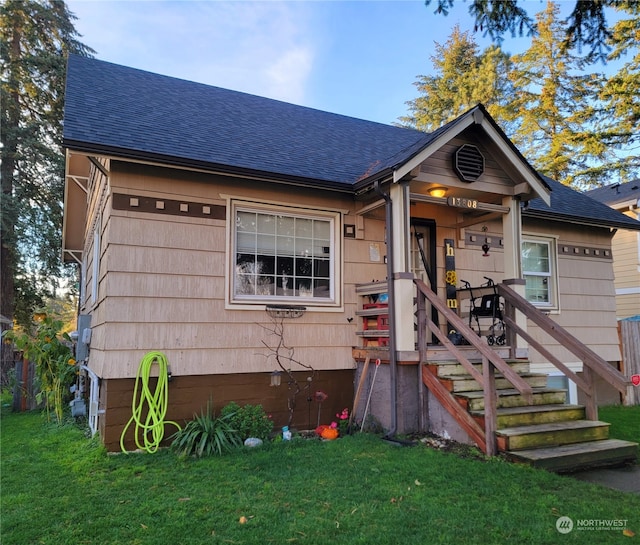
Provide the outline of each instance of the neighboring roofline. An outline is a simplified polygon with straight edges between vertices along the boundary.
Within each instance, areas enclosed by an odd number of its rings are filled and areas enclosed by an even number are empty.
[[[582,216],[578,217],[551,211],[537,210],[525,208],[522,212],[523,217],[537,219],[556,221],[564,223],[570,223],[574,224],[605,228],[612,229],[610,228],[629,230],[635,230],[640,231],[640,220],[636,226],[631,223],[619,222],[612,220],[599,220],[595,218],[586,218]]]
[[[242,167],[237,167],[194,160],[186,158],[101,145],[68,139],[63,139],[63,147],[70,151],[92,155],[108,156],[116,160],[128,160],[137,162],[177,168],[182,168],[207,173],[228,175],[269,182],[280,183],[304,187],[350,193],[355,192],[352,184],[348,182],[336,182],[319,179],[308,178],[292,175],[254,170]]]
[[[479,104],[455,120],[423,148],[418,151],[394,169],[394,182],[398,182],[442,146],[443,141],[448,141],[454,136],[460,133],[466,128],[475,124],[481,126],[511,161],[514,166],[530,185],[537,196],[550,207],[550,193],[551,189],[541,176],[526,160],[492,118],[483,106]]]

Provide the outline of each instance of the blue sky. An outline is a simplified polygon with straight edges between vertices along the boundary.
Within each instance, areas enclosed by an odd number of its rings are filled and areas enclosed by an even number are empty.
[[[458,1],[447,17],[433,14],[434,6],[425,6],[423,0],[365,1],[209,1],[155,1],[67,0],[68,7],[77,17],[75,25],[85,44],[96,50],[99,59],[176,77],[277,99],[323,110],[390,124],[407,113],[406,102],[416,97],[416,75],[431,73],[435,43],[445,43],[456,23],[464,30],[472,30],[473,22],[468,13],[468,3]],[[530,38],[514,38],[506,35],[502,48],[512,53],[522,52],[530,45]],[[527,0],[524,4],[531,14],[544,9],[545,1]],[[482,49],[491,42],[479,32],[474,36]],[[561,0],[562,13],[570,11],[575,0]]]

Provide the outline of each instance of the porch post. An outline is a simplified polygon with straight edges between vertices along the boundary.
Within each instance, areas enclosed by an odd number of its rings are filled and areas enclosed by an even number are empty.
[[[391,245],[393,253],[393,277],[394,289],[395,325],[395,351],[415,351],[414,329],[413,325],[415,289],[413,282],[413,276],[410,272],[409,263],[409,238],[410,234],[409,201],[409,182],[402,181],[391,184],[390,194],[393,204],[392,211],[393,235],[394,239]]]
[[[525,296],[525,287],[522,275],[521,257],[522,225],[520,202],[518,198],[511,196],[504,196],[502,202],[503,206],[508,207],[510,212],[503,215],[503,236],[504,258],[504,282],[509,284],[511,288],[523,297]],[[517,357],[528,357],[528,343],[517,336],[517,346],[511,347]],[[515,312],[515,322],[526,332],[527,330],[527,319],[521,312]]]

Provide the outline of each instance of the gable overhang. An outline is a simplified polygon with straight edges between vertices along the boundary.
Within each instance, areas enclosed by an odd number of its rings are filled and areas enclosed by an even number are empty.
[[[461,116],[451,124],[424,147],[404,162],[393,169],[393,178],[394,184],[412,176],[412,172],[449,141],[457,136],[470,126],[476,125],[482,128],[517,171],[529,190],[521,193],[528,193],[530,198],[538,197],[550,207],[551,197],[550,188],[538,173],[529,164],[488,114],[482,106],[477,106]]]
[[[81,263],[84,244],[84,235],[87,207],[87,196],[91,163],[87,157],[81,154],[76,154],[66,149],[65,158],[65,178],[62,234],[62,254],[63,262],[67,263],[72,262]]]

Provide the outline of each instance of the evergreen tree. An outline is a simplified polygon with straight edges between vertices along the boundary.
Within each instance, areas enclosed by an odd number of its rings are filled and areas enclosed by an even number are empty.
[[[65,3],[59,0],[6,0],[0,5],[1,111],[1,166],[0,277],[0,314],[24,323],[33,306],[40,303],[44,295],[51,291],[53,280],[61,275],[60,240],[64,178],[64,158],[61,146],[66,59],[69,52],[86,55],[93,51],[80,43],[72,22],[75,18],[69,11]]]
[[[605,143],[617,152],[615,162],[606,166],[607,171],[614,170],[618,177],[612,180],[623,182],[632,180],[640,175],[640,7],[640,3],[635,0],[628,0],[619,5],[618,10],[630,16],[626,18],[622,18],[614,25],[610,42],[612,49],[610,60],[626,59],[627,61],[617,73],[608,79],[599,96],[602,102],[599,112],[599,134]]]
[[[435,75],[420,75],[415,83],[420,93],[417,98],[407,102],[410,114],[399,118],[400,124],[429,132],[454,119],[481,101],[495,119],[503,120],[503,108],[505,97],[509,96],[507,73],[509,69],[509,58],[497,47],[493,46],[480,53],[477,44],[469,32],[462,32],[457,24],[445,44],[436,44],[436,54],[431,57]]]
[[[566,33],[566,23],[558,19],[559,9],[553,2],[548,2],[546,10],[537,16],[538,35],[532,39],[531,46],[524,54],[512,56],[513,68],[509,75],[516,91],[509,105],[510,117],[515,128],[510,137],[528,160],[541,172],[565,184],[579,187],[587,187],[601,183],[602,166],[614,158],[613,152],[595,131],[596,97],[604,81],[602,75],[586,72],[587,65],[585,60],[572,54],[571,50],[563,46]]]
[[[583,46],[589,47],[588,57],[605,61],[608,48],[606,42],[611,37],[611,33],[607,25],[605,12],[607,8],[616,7],[622,3],[634,3],[638,0],[576,0],[574,8],[569,16],[565,21],[564,33],[562,40],[565,46],[575,48],[580,52]],[[470,0],[469,11],[475,21],[475,30],[481,30],[495,42],[500,44],[505,33],[510,32],[512,36],[518,35],[522,36],[525,32],[529,36],[535,35],[538,29],[526,10],[522,8],[517,0]],[[447,15],[449,9],[454,5],[454,0],[435,0],[436,7],[435,13]],[[425,5],[429,6],[434,0],[425,0]]]

